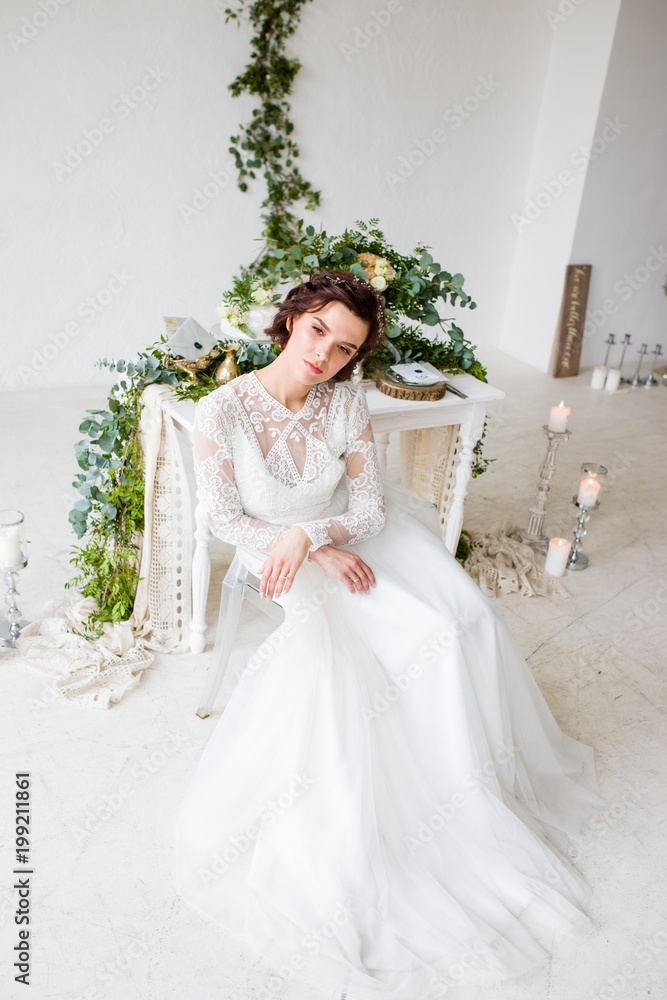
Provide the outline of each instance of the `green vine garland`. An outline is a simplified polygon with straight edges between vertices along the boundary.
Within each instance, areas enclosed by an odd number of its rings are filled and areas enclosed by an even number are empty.
[[[238,135],[231,137],[230,151],[235,158],[239,189],[244,192],[248,189],[248,179],[256,180],[256,170],[262,169],[268,192],[263,203],[264,236],[268,239],[284,238],[296,228],[297,220],[288,207],[303,199],[308,209],[313,209],[320,204],[320,194],[302,175],[295,162],[299,155],[299,149],[292,135],[294,127],[289,117],[290,106],[286,98],[291,92],[294,79],[301,66],[299,59],[286,57],[284,50],[286,40],[298,27],[301,9],[307,0],[257,0],[251,3],[241,2],[237,10],[225,9],[226,22],[235,18],[240,25],[240,14],[245,14],[255,30],[251,43],[252,58],[244,70],[228,87],[235,98],[245,92],[259,99],[259,106],[253,110],[251,121],[240,127]]]

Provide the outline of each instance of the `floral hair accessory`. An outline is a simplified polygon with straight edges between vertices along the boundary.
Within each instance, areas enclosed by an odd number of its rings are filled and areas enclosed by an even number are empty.
[[[386,319],[382,300],[380,295],[376,288],[368,281],[351,272],[348,272],[349,279],[359,284],[370,288],[376,298],[377,308],[377,319],[380,330],[386,330]],[[343,286],[348,282],[344,278],[337,276],[325,275],[327,281]]]

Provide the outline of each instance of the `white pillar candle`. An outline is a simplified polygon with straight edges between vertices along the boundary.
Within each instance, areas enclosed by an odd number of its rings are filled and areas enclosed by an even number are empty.
[[[605,385],[605,381],[608,369],[604,365],[599,365],[594,367],[591,378],[590,384],[593,389],[602,389]]]
[[[591,507],[596,505],[601,486],[598,481],[590,477],[581,479],[577,500],[582,506]]]
[[[550,540],[544,568],[546,572],[555,577],[560,577],[564,575],[571,548],[571,543],[569,540],[555,537]]]
[[[620,385],[621,375],[621,368],[610,368],[606,376],[605,389],[610,392],[616,391]]]
[[[21,553],[21,544],[20,531],[18,525],[8,525],[10,526],[0,527],[0,565],[4,568],[13,567],[18,565],[22,562]]]
[[[571,408],[564,406],[562,399],[558,406],[552,406],[550,412],[550,417],[548,423],[548,429],[554,432],[565,432],[567,428],[567,423]]]

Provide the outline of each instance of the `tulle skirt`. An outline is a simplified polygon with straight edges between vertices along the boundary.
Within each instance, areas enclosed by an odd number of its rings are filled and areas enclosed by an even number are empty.
[[[457,986],[519,976],[553,951],[559,935],[585,932],[590,923],[582,908],[590,891],[563,851],[564,835],[574,836],[602,802],[597,792],[592,749],[561,733],[513,637],[491,604],[443,545],[434,509],[407,491],[389,487],[387,522],[377,537],[350,547],[371,566],[378,584],[369,595],[352,593],[314,564],[304,562],[285,601],[285,620],[251,657],[199,761],[176,820],[176,883],[180,895],[266,963],[266,980],[258,996],[275,996],[289,980],[311,981],[347,994],[348,999],[406,998],[432,1000],[456,992]]]

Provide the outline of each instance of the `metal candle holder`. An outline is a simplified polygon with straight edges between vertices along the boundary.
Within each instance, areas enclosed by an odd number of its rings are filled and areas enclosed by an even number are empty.
[[[654,385],[658,385],[659,383],[658,379],[653,375],[657,359],[662,356],[662,344],[657,344],[653,352],[653,359],[649,373],[644,382],[644,387],[650,387]]]
[[[583,537],[586,533],[586,524],[590,519],[590,511],[595,510],[600,506],[599,499],[593,507],[588,507],[579,503],[576,496],[573,496],[573,502],[578,509],[577,522],[574,529],[574,539],[569,558],[566,567],[567,569],[580,570],[587,568],[589,562],[588,558],[580,549]]]
[[[625,334],[622,342],[623,346],[620,362],[618,367],[622,370],[625,355],[627,347],[631,345],[631,334]],[[621,377],[621,382],[630,382],[630,380],[625,378]]]
[[[0,511],[0,571],[3,575],[4,583],[6,588],[5,601],[8,607],[6,621],[0,624],[0,647],[14,648],[23,627],[29,623],[22,618],[16,599],[18,592],[17,575],[28,563],[21,535],[24,515],[19,511],[10,509]],[[16,560],[10,565],[5,563],[7,558]]]
[[[615,335],[611,332],[605,342],[607,345],[607,349],[604,364],[604,368],[608,367],[608,362],[611,346],[615,345]]]
[[[539,470],[539,478],[536,495],[533,505],[529,508],[530,516],[527,528],[513,533],[511,537],[528,544],[536,551],[547,554],[549,539],[543,534],[542,529],[546,513],[547,497],[550,482],[555,472],[555,457],[557,449],[561,441],[568,441],[572,431],[552,432],[546,423],[542,428],[548,437],[547,454]]]
[[[648,352],[648,346],[644,342],[638,352],[639,357],[637,369],[634,375],[630,381],[631,386],[635,387],[644,383],[640,376],[640,370],[643,358]]]
[[[589,561],[588,557],[581,551],[582,540],[586,533],[586,525],[590,518],[590,512],[598,509],[600,505],[599,492],[594,504],[586,504],[579,501],[579,494],[573,496],[573,502],[578,511],[577,522],[573,531],[574,539],[569,558],[565,569],[580,570],[587,568]],[[594,479],[602,486],[608,470],[603,466],[592,463],[583,463],[581,467],[581,473],[588,478]]]

